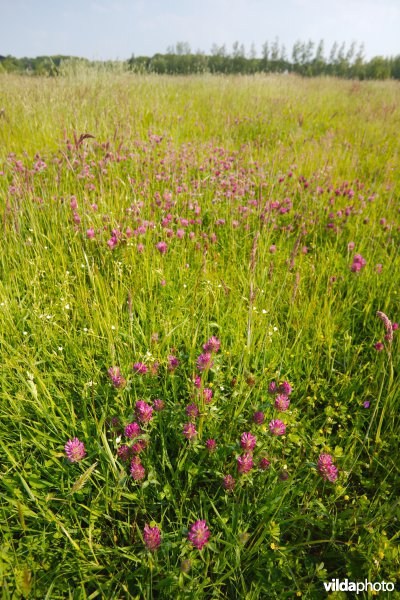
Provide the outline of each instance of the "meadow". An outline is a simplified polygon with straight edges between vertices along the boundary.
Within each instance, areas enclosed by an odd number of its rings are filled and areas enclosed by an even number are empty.
[[[399,403],[398,361],[400,201],[400,88],[398,82],[358,82],[279,75],[246,77],[169,77],[83,70],[53,79],[5,75],[0,76],[0,196],[1,220],[0,293],[0,464],[0,583],[3,598],[78,599],[309,599],[353,597],[341,592],[326,593],[323,583],[333,579],[393,583],[399,591]],[[400,598],[396,591],[378,596]]]

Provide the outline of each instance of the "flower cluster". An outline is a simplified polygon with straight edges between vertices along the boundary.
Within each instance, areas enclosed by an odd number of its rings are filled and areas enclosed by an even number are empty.
[[[338,470],[336,466],[334,466],[332,456],[328,454],[321,454],[318,459],[318,466],[317,464],[318,471],[324,480],[327,480],[331,482],[335,482],[338,476]]]

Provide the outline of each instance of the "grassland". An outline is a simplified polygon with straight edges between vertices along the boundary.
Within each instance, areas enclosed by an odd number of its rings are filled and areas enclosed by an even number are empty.
[[[1,590],[4,598],[218,599],[326,598],[323,581],[340,579],[399,582],[399,504],[398,447],[399,425],[398,341],[400,260],[399,173],[400,88],[398,82],[348,82],[326,79],[303,80],[292,76],[173,78],[84,71],[53,80],[2,75],[0,79],[0,203],[2,219],[2,250],[0,260],[0,463]],[[134,480],[120,447],[130,443],[124,428],[136,418],[140,399],[154,408],[151,420],[141,424],[143,478]],[[257,438],[248,473],[240,473],[241,437],[247,431]],[[201,551],[187,540],[191,525],[205,519],[211,534]],[[291,385],[289,409],[278,412],[272,382]],[[320,455],[329,454],[337,470],[337,480],[325,480],[317,466]],[[222,341],[203,371],[197,360],[211,335]],[[83,460],[68,461],[64,447],[75,436],[85,445]],[[160,528],[162,545],[150,552],[143,535],[145,524]],[[279,418],[285,425],[285,435],[273,436],[268,423]],[[189,421],[198,433],[189,441],[183,430]],[[112,366],[121,369],[121,382],[109,378]],[[229,474],[236,481],[231,491],[224,478]],[[263,423],[254,422],[254,412],[263,412]],[[386,314],[391,325],[376,316],[379,310]],[[216,442],[215,452],[205,446],[210,438]],[[164,410],[156,410],[155,399],[163,400]],[[146,365],[142,375],[132,364]],[[194,403],[199,415],[187,410]]]

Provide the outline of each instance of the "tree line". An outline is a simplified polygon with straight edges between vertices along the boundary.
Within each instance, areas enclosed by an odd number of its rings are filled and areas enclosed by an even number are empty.
[[[235,42],[229,51],[225,45],[219,46],[214,43],[209,54],[199,51],[193,52],[187,42],[179,42],[174,46],[169,47],[165,53],[157,53],[152,56],[133,56],[125,61],[92,61],[65,56],[45,56],[34,58],[15,58],[11,56],[0,56],[0,71],[29,73],[43,75],[55,76],[63,73],[67,65],[101,66],[112,69],[116,67],[139,73],[177,74],[181,75],[206,73],[233,74],[277,73],[295,73],[306,77],[321,76],[333,76],[354,79],[400,79],[400,54],[392,57],[376,56],[368,60],[365,58],[363,45],[352,44],[347,47],[345,43],[339,44],[336,41],[326,54],[323,40],[316,44],[311,40],[306,42],[296,41],[289,53],[284,45],[277,38],[272,42],[264,42],[259,56],[253,44],[247,52],[243,44]]]

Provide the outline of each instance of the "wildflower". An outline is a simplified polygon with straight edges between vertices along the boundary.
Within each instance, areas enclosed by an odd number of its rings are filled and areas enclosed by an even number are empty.
[[[286,426],[281,420],[277,419],[273,420],[269,423],[269,428],[272,434],[277,436],[282,435],[284,435],[286,430]]]
[[[338,474],[338,470],[333,464],[333,460],[331,455],[327,454],[321,454],[318,459],[318,466],[317,464],[318,471],[325,481],[326,480],[333,482],[337,480]]]
[[[283,412],[285,412],[288,408],[290,404],[290,401],[287,395],[281,394],[280,394],[276,397],[275,402],[275,407],[278,411]]]
[[[108,245],[110,249],[112,249],[117,245],[118,241],[118,239],[114,236],[113,236],[107,241],[107,245]]]
[[[71,462],[78,462],[83,459],[86,454],[84,443],[80,442],[78,438],[74,438],[69,440],[68,441],[64,448],[67,458]]]
[[[125,428],[124,432],[126,437],[130,439],[134,439],[135,438],[141,434],[141,430],[139,425],[135,422],[128,424]]]
[[[370,401],[364,401],[363,406],[365,408],[369,408],[370,406]]]
[[[158,527],[151,527],[146,524],[143,531],[143,536],[145,544],[147,550],[154,551],[158,549],[161,543],[160,531]]]
[[[290,384],[286,381],[284,381],[279,387],[278,389],[279,393],[286,395],[284,396],[289,396],[292,391],[292,388]]]
[[[200,550],[202,549],[204,545],[208,542],[210,533],[205,520],[198,520],[191,526],[190,531],[188,535],[188,539],[192,544],[196,548]]]
[[[282,481],[286,481],[289,477],[289,473],[288,475],[287,471],[281,471],[279,475],[279,479]]]
[[[395,322],[395,323],[392,324],[392,330],[395,331],[393,330],[398,330],[399,328],[399,324]]]
[[[238,473],[243,474],[247,473],[248,472],[252,469],[253,465],[253,459],[252,454],[251,452],[247,452],[237,458],[238,466]]]
[[[137,401],[135,407],[135,412],[139,421],[143,422],[141,423],[146,423],[150,422],[152,418],[153,408],[148,404],[144,401]]]
[[[95,232],[93,228],[89,228],[86,232],[87,238],[89,239],[93,239],[95,235]]]
[[[213,393],[212,389],[208,388],[204,388],[203,390],[203,394],[204,402],[207,404],[211,403],[213,395]]]
[[[204,351],[207,352],[213,352],[217,353],[219,351],[221,343],[219,339],[214,336],[212,336],[203,346]]]
[[[126,383],[126,381],[122,375],[121,376],[120,368],[116,366],[114,367],[110,367],[108,370],[108,376],[109,374],[111,380],[114,387],[118,389],[124,387]]]
[[[271,245],[269,249],[269,252],[273,254],[276,252],[276,245]]]
[[[223,488],[229,492],[233,490],[235,486],[235,480],[232,475],[229,475],[229,474],[223,477]]]
[[[153,406],[156,411],[162,411],[165,407],[165,402],[161,399],[155,399],[153,403]]]
[[[172,372],[177,368],[179,364],[179,360],[173,355],[169,355],[168,358],[168,369],[171,373]]]
[[[378,274],[379,274],[383,271],[382,270],[383,265],[379,263],[379,264],[376,265],[375,269]]]
[[[197,360],[196,364],[199,371],[203,371],[213,366],[212,356],[211,353],[207,352],[203,354],[200,354]]]
[[[378,343],[374,344],[374,348],[379,352],[383,350],[384,348],[384,344],[381,342],[376,342]]]
[[[263,412],[259,411],[258,411],[254,413],[253,418],[254,423],[261,425],[263,422],[265,417]]]
[[[194,420],[198,417],[199,413],[199,410],[196,404],[192,403],[194,404],[191,404],[186,407],[186,413],[188,417],[192,420]]]
[[[265,470],[269,469],[270,465],[270,461],[265,457],[261,459],[259,463],[259,468],[263,470]]]
[[[134,480],[137,481],[142,480],[145,476],[145,470],[142,464],[139,456],[134,456],[131,463],[130,472]]]
[[[390,344],[393,340],[393,328],[392,324],[390,320],[385,313],[381,312],[382,311],[377,311],[376,315],[383,321],[386,331],[385,340],[387,340]]]
[[[195,427],[193,423],[188,423],[184,425],[183,431],[183,435],[189,440],[191,440],[195,438],[197,434],[196,428]]]
[[[355,243],[353,242],[349,242],[348,245],[348,250],[350,251],[354,250],[355,246]]]
[[[205,445],[207,450],[211,453],[215,452],[217,447],[216,442],[214,439],[208,439]]]
[[[268,392],[272,395],[274,395],[277,391],[277,385],[275,381],[271,381],[268,387]]]
[[[248,431],[247,433],[243,433],[241,437],[241,444],[242,448],[248,451],[252,451],[254,448],[256,444],[256,437],[250,433]]]
[[[198,375],[196,375],[196,376],[193,383],[194,383],[194,384],[196,388],[200,388],[201,386],[201,377]]]
[[[142,439],[141,440],[137,440],[132,446],[131,449],[132,453],[136,454],[140,454],[147,446],[147,444],[146,440]]]
[[[146,374],[148,369],[146,365],[145,364],[141,362],[136,362],[138,363],[134,363],[132,367],[133,371],[138,374]]]
[[[121,458],[122,461],[125,462],[130,459],[131,453],[131,449],[130,447],[126,445],[123,445],[118,449],[117,454],[118,452],[118,457]]]
[[[166,242],[160,241],[162,242],[158,242],[156,245],[157,250],[161,253],[159,254],[166,254],[167,250],[168,247]]]

